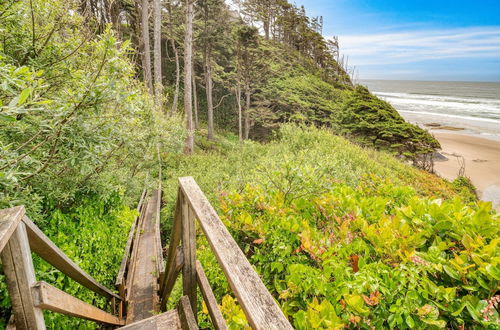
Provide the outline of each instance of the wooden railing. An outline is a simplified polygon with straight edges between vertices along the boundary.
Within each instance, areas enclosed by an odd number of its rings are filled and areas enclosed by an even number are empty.
[[[255,329],[292,329],[290,324],[269,292],[219,217],[192,177],[179,178],[179,187],[172,231],[169,246],[164,275],[160,279],[161,309],[164,311],[178,274],[182,271],[183,287],[183,295],[187,296],[195,316],[197,311],[197,288],[199,287],[215,329],[227,329],[226,325],[214,295],[200,263],[196,258],[196,242],[195,219],[198,219],[200,227],[207,239],[214,254],[250,324]]]
[[[24,206],[20,206],[0,211],[0,251],[3,268],[11,301],[16,329],[45,330],[45,326],[42,309],[116,326],[124,324],[121,306],[123,302],[122,298],[98,282],[67,257],[25,214]],[[66,275],[83,286],[104,297],[108,298],[111,303],[113,314],[109,313],[80,300],[44,282],[37,282],[31,252],[33,252]]]

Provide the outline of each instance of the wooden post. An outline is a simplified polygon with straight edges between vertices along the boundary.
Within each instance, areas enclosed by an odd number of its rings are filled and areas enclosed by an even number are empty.
[[[195,221],[194,214],[184,195],[182,195],[181,205],[182,207],[182,243],[184,259],[183,272],[183,294],[188,297],[194,314],[196,319],[197,311],[197,290],[196,267],[196,244]]]
[[[40,330],[45,329],[45,326],[42,309],[35,307],[31,292],[31,288],[36,282],[32,258],[26,228],[24,223],[20,222],[1,255],[3,266],[16,323],[17,330]]]

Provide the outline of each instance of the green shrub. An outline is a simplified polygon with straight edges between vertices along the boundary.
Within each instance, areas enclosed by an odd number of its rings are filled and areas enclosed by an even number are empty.
[[[81,202],[70,210],[54,210],[47,218],[37,223],[40,228],[65,254],[85,271],[99,282],[108,288],[113,289],[131,224],[138,213],[123,204],[123,196],[115,192],[104,199],[97,196],[82,196]],[[44,281],[76,297],[105,310],[110,311],[107,299],[96,294],[75,282],[40,258],[35,255],[34,264],[37,280]],[[95,323],[50,312],[45,312],[45,320],[48,329],[96,329]],[[1,316],[5,323],[10,306],[4,276],[0,275]]]
[[[259,185],[247,186],[242,193],[231,193],[221,201],[223,220],[246,251],[251,251],[251,260],[269,289],[278,299],[284,312],[298,329],[359,327],[364,329],[381,328],[476,327],[494,327],[500,320],[494,307],[488,315],[484,310],[497,291],[500,278],[499,216],[494,214],[488,202],[466,207],[459,198],[445,201],[419,197],[413,188],[393,184],[388,180],[382,180],[371,177],[354,188],[343,183],[336,183],[326,192],[315,196],[299,197],[290,203],[283,191]]]

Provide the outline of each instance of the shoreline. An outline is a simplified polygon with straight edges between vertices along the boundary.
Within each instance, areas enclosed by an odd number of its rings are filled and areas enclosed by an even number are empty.
[[[451,181],[457,178],[463,163],[465,170],[465,176],[469,177],[472,182],[477,189],[479,199],[487,201],[491,201],[496,208],[500,208],[500,141],[456,132],[429,130],[441,144],[441,154],[447,158],[447,160],[436,160],[434,166],[436,174]]]

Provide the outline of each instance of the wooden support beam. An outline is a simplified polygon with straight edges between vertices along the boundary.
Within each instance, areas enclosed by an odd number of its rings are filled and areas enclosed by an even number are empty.
[[[195,316],[193,313],[192,305],[191,307],[189,300],[190,299],[186,296],[182,296],[180,300],[177,309],[179,316],[182,330],[194,330],[198,329],[198,327]]]
[[[179,178],[180,186],[187,201],[195,213],[211,247],[217,259],[251,326],[255,329],[293,329],[289,322],[268,290],[218,216],[216,212],[192,177]]]
[[[161,191],[155,190],[152,194],[151,200],[150,201],[153,215],[152,220],[154,223],[154,240],[153,245],[154,255],[156,267],[156,273],[158,274],[158,278],[161,279],[164,271],[164,266],[162,246],[161,242],[160,221],[161,199]]]
[[[43,309],[75,317],[86,319],[97,322],[114,325],[125,325],[125,320],[119,318],[100,309],[82,301],[48,284],[44,282],[37,282],[32,288],[33,299],[36,306]]]
[[[163,287],[161,287],[161,292],[165,293],[161,300],[161,310],[165,309],[168,302],[168,299],[172,291],[176,281],[179,275],[183,268],[184,262],[184,257],[182,249],[179,245],[176,251],[175,262],[169,270],[168,268],[165,276],[165,280],[163,282]]]
[[[85,287],[109,299],[114,298],[121,300],[122,298],[108,289],[98,282],[84,271],[77,265],[65,254],[28,218],[24,216],[23,221],[26,225],[30,246],[33,251],[50,264],[71,278]]]
[[[7,244],[10,238],[14,232],[25,213],[25,209],[24,206],[19,206],[17,207],[0,210],[0,253]]]
[[[40,330],[45,329],[45,325],[42,311],[34,304],[31,293],[31,287],[36,282],[31,253],[25,224],[20,222],[11,237],[1,254],[4,272],[6,279],[17,329],[20,330]]]
[[[225,320],[220,310],[214,294],[200,262],[197,259],[196,264],[197,280],[211,319],[214,326],[216,330],[228,330]]]
[[[183,195],[181,200],[182,210],[182,245],[184,257],[183,273],[183,294],[189,298],[189,301],[193,310],[193,314],[197,317],[197,291],[196,268],[196,242],[195,221],[194,214],[185,197]]]
[[[164,311],[169,297],[174,284],[177,277],[178,273],[173,271],[176,261],[178,253],[178,249],[181,238],[182,227],[181,208],[180,196],[181,192],[179,187],[178,193],[178,197],[176,203],[176,207],[175,211],[173,227],[172,227],[167,256],[166,264],[165,268],[165,272],[161,278],[160,276],[160,298],[161,302],[160,306],[160,310]],[[183,264],[183,257],[182,262]]]

